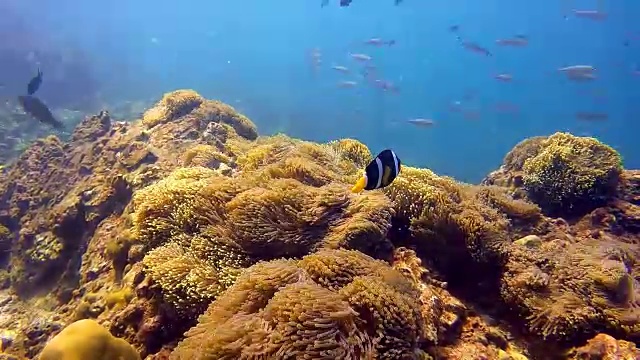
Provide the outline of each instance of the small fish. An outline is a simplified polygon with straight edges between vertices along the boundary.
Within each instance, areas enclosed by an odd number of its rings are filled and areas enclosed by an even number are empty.
[[[486,49],[486,48],[482,47],[476,43],[467,41],[462,41],[462,45],[464,48],[473,52],[487,56],[493,56],[491,52]]]
[[[345,7],[349,6],[351,4],[352,0],[340,0],[340,6]],[[403,1],[401,0],[394,0],[394,4],[397,6],[398,5]]]
[[[508,82],[512,81],[513,77],[511,74],[507,74],[505,73],[503,74],[498,74],[494,76],[494,78],[500,81],[504,82]]]
[[[499,39],[495,41],[497,45],[505,46],[520,47],[527,46],[529,42],[528,38],[526,36],[522,35],[517,35],[511,38]]]
[[[606,113],[594,112],[577,112],[575,115],[576,119],[580,120],[589,121],[603,121],[608,119],[608,115]]]
[[[340,6],[345,7],[349,6],[351,4],[352,0],[340,0]],[[394,2],[396,6],[400,4],[403,1],[401,0],[394,0]]]
[[[28,95],[29,96],[18,96],[18,100],[25,112],[29,114],[34,118],[43,123],[48,124],[57,129],[64,129],[64,125],[59,121],[55,118],[47,106],[39,99],[37,97]]]
[[[459,31],[460,27],[459,25],[452,25],[448,28],[450,32],[458,33],[457,32]]]
[[[571,65],[573,66],[562,67],[564,68],[560,68],[557,70],[561,72],[580,73],[588,73],[596,71],[596,68],[590,65]]]
[[[357,82],[353,81],[342,81],[338,83],[338,87],[341,88],[352,88],[357,86],[358,84]]]
[[[391,184],[401,171],[401,162],[393,150],[386,149],[381,152],[366,166],[364,174],[356,183],[351,190],[354,193],[359,193],[365,190],[370,190],[383,188]]]
[[[321,8],[327,6],[329,4],[329,0],[321,0]]]
[[[339,65],[335,65],[331,67],[333,69],[340,72],[344,73],[348,73],[350,72],[348,68],[344,66]]]
[[[407,122],[418,127],[433,127],[431,126],[435,125],[435,121],[431,119],[415,118],[417,119],[413,119],[407,120]]]
[[[27,94],[29,95],[33,95],[39,88],[42,82],[42,79],[43,73],[38,69],[37,75],[30,80],[27,87]]]
[[[384,40],[380,38],[372,38],[367,40],[366,41],[365,39],[364,44],[368,45],[377,46],[391,46],[395,44],[397,42],[394,40]]]
[[[607,13],[597,10],[573,10],[573,13],[576,17],[588,19],[597,21],[604,20],[607,18]]]
[[[372,59],[369,55],[356,53],[357,54],[350,53],[349,56],[354,59],[358,61],[365,62],[372,60]]]

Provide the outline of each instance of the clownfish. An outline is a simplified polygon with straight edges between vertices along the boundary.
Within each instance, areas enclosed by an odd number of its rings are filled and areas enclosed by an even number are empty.
[[[354,193],[358,193],[364,190],[370,190],[382,188],[390,185],[399,174],[401,167],[401,161],[393,151],[389,149],[386,149],[381,152],[366,166],[364,174],[356,183],[351,190]]]

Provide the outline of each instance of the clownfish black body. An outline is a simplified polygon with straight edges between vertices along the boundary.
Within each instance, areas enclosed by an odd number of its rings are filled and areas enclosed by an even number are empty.
[[[351,191],[355,193],[358,193],[364,190],[372,190],[386,187],[391,184],[398,175],[401,169],[401,162],[393,150],[387,149],[379,153],[366,167],[364,175],[356,182]]]

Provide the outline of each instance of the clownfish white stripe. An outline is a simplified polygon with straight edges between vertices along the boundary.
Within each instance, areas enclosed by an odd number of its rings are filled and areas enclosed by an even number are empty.
[[[375,160],[378,168],[378,172],[377,183],[375,189],[380,188],[382,180],[383,174],[383,168],[382,163],[380,159],[376,157],[376,159]]]
[[[395,171],[396,177],[399,173],[399,166],[398,159],[395,153],[395,152],[391,151],[393,158],[395,167]]]

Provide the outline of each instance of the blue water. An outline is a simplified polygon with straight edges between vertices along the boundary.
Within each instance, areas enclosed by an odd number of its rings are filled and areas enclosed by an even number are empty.
[[[249,116],[258,126],[261,134],[283,133],[319,142],[347,136],[362,140],[375,152],[387,147],[393,148],[405,164],[420,166],[473,183],[500,165],[503,157],[515,144],[527,137],[565,131],[597,137],[621,152],[627,168],[640,168],[640,147],[637,140],[640,128],[640,76],[631,73],[640,56],[640,1],[620,0],[604,2],[608,17],[604,22],[563,16],[570,8],[595,9],[596,1],[543,0],[535,2],[523,0],[407,0],[395,7],[392,0],[354,0],[350,7],[340,8],[335,0],[322,9],[319,0],[149,1],[12,0],[29,22],[51,42],[70,41],[90,54],[95,75],[112,101],[157,98],[166,91],[191,87],[206,97],[224,100]],[[362,67],[347,55],[351,52],[369,54],[385,80],[395,83],[401,90],[397,93],[385,92],[366,84],[356,70]],[[570,82],[555,69],[574,64],[591,64],[598,69],[598,80],[587,83]],[[495,55],[489,58],[463,49],[448,26],[459,24],[463,37],[489,49]],[[531,40],[525,48],[498,47],[494,40],[525,33]],[[576,111],[606,112],[610,119],[600,122],[586,122],[575,119]],[[394,46],[375,48],[362,43],[373,36],[397,41]],[[418,128],[405,122],[412,118],[432,118],[438,123],[430,128]],[[518,114],[500,114],[493,108],[502,101],[519,106]],[[315,72],[309,57],[313,47],[321,51],[322,67]],[[345,65],[354,71],[354,76],[344,76],[329,67],[333,65]],[[492,76],[506,72],[514,75],[512,83],[497,82]],[[473,118],[449,109],[452,101],[458,101]],[[337,88],[340,80],[355,80],[361,84],[351,89]],[[636,36],[628,46],[623,45],[630,32]]]

